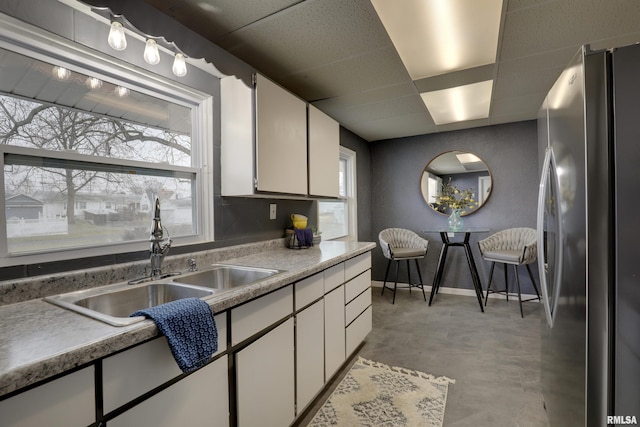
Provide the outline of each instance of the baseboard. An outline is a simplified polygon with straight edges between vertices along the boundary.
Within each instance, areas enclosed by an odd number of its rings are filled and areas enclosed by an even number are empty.
[[[476,297],[476,292],[472,289],[467,289],[453,288],[441,286],[438,293],[457,295]],[[408,285],[405,283],[400,283],[399,281],[397,291],[408,291]],[[492,293],[491,296],[492,299],[505,299],[506,301],[506,296],[504,294]],[[384,282],[372,280],[372,287],[382,288]],[[537,298],[537,295],[527,294],[522,294],[521,296],[522,300]],[[425,285],[425,292],[431,292],[431,285]],[[516,301],[518,297],[517,293],[510,293],[509,295],[511,298],[515,297]],[[530,301],[533,302],[539,302],[537,301]]]

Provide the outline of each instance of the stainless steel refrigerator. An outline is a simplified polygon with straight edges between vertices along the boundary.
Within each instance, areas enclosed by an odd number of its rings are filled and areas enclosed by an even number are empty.
[[[585,426],[626,425],[640,421],[640,44],[602,51],[591,51],[588,45],[580,50],[562,73],[546,97],[538,118],[539,155],[541,175],[538,204],[538,261],[546,317],[541,340],[541,380],[544,403],[552,426]]]

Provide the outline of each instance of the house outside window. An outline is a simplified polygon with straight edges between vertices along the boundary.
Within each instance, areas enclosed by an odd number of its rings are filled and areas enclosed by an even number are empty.
[[[51,43],[51,52],[44,53],[39,49],[30,49],[49,37],[45,32],[36,32],[31,40],[13,40],[5,32],[0,39],[0,165],[3,169],[0,204],[0,266],[138,250],[148,247],[148,233],[154,197],[160,197],[163,225],[176,244],[212,240],[212,221],[203,200],[209,186],[205,179],[204,165],[213,163],[203,135],[210,135],[211,120],[203,120],[213,104],[209,96],[138,69],[119,65],[83,47]],[[66,58],[64,65],[56,58]]]
[[[318,203],[318,215],[319,229],[322,233],[322,240],[357,240],[357,223],[356,208],[357,204],[356,191],[356,152],[340,146],[339,189],[339,199],[321,200]]]

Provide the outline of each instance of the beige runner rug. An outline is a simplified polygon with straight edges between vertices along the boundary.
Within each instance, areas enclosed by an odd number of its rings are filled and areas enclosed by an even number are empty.
[[[386,427],[405,426],[428,426],[441,427],[443,422],[448,386],[456,381],[445,377],[436,377],[421,372],[391,366],[361,358],[359,358],[329,398],[316,414],[309,425],[314,427],[337,426],[347,427],[364,426]]]

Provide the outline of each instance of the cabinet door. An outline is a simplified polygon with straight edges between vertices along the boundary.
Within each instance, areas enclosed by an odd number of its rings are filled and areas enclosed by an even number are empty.
[[[0,402],[0,425],[9,427],[25,427],[42,426],[55,427],[84,426],[94,423],[95,417],[94,368],[89,367],[50,382]]]
[[[250,195],[254,193],[254,180],[255,176],[254,153],[253,89],[234,76],[228,76],[220,80],[221,101],[221,159],[220,163],[221,173],[221,192],[222,196]]]
[[[298,414],[302,412],[324,385],[324,302],[321,300],[296,314],[296,405]]]
[[[295,419],[294,370],[294,322],[291,318],[236,354],[237,419],[239,426],[288,426]]]
[[[263,191],[307,195],[307,116],[306,103],[264,77],[258,74],[256,78],[256,160],[257,190]]]
[[[339,123],[315,107],[310,105],[308,110],[309,138],[308,144],[309,154],[309,194],[318,196],[339,197],[339,161],[340,157],[339,148]]]
[[[229,426],[228,376],[227,357],[224,356],[190,375],[168,388],[108,422],[108,427],[164,427],[187,426]]]
[[[324,320],[325,328],[325,376],[327,380],[337,371],[344,362],[346,358],[345,349],[345,312],[344,285],[342,285],[325,295],[324,301],[325,307],[325,316]]]
[[[105,414],[174,378],[182,374],[169,348],[166,337],[162,336],[112,356],[103,359],[103,402]],[[218,349],[215,355],[226,351],[226,312],[215,314],[215,320],[218,333]]]

